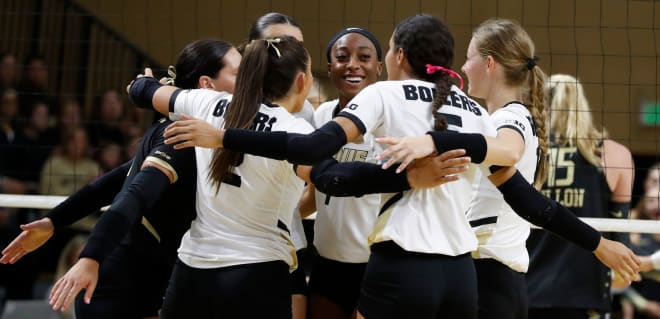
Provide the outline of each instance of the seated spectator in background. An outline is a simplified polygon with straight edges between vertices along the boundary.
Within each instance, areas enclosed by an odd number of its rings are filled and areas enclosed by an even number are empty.
[[[120,128],[124,107],[121,97],[117,90],[113,89],[108,89],[104,91],[95,99],[91,113],[90,123],[86,126],[89,137],[90,145],[95,149],[102,146],[106,143],[116,143],[122,146],[126,138]]]
[[[44,165],[41,171],[40,186],[40,193],[44,195],[59,195],[66,196],[73,193],[98,176],[100,172],[100,167],[97,162],[91,159],[89,155],[89,145],[86,132],[83,128],[79,127],[65,132],[63,136],[59,151],[53,152]],[[96,218],[86,218],[72,226],[87,231],[91,231]]]
[[[17,116],[18,108],[17,92],[13,89],[9,88],[2,88],[0,91],[0,152],[3,156],[0,156],[0,176],[5,175],[7,172],[10,156],[10,151],[9,146],[15,142],[17,131],[14,122]],[[2,192],[2,188],[0,188],[0,192]]]
[[[630,215],[632,219],[649,219],[644,216],[646,201],[644,200],[651,189],[660,188],[660,161],[650,166],[647,171],[646,175],[642,184],[643,188],[643,193],[642,197],[631,211]]]
[[[49,82],[48,65],[46,60],[42,55],[35,54],[28,57],[25,61],[21,82],[18,87],[19,99],[19,113],[23,118],[27,118],[29,116],[30,106],[34,104],[35,101],[41,101],[46,103],[52,108],[53,97],[49,90]],[[49,110],[51,114],[56,114],[56,110]]]
[[[19,178],[21,151],[17,144],[17,137],[19,133],[15,123],[18,113],[18,98],[17,91],[11,88],[2,88],[0,91],[0,183],[0,193],[17,194],[25,194],[32,190],[23,182]]]
[[[57,143],[57,139],[49,129],[49,108],[47,104],[41,101],[35,101],[30,107],[30,111],[29,116],[21,131],[20,131],[16,140],[16,146],[19,151],[19,158],[16,159],[18,163],[16,168],[19,172],[18,176],[22,181],[31,185],[31,189],[36,192],[39,181],[41,169]]]
[[[14,122],[16,118],[18,110],[18,96],[16,90],[11,88],[0,88],[0,143],[9,143],[14,141],[17,132],[14,126]]]
[[[17,65],[16,58],[12,53],[4,51],[5,52],[0,52],[0,88],[17,88],[17,71],[16,73]]]
[[[630,237],[633,251],[642,257],[642,274],[643,280],[640,282],[635,282],[627,289],[622,294],[622,300],[624,312],[623,319],[640,318],[660,318],[660,270],[659,256],[655,256],[656,262],[652,263],[651,256],[660,251],[660,234],[649,234],[631,233]],[[643,197],[635,208],[631,213],[636,219],[653,220],[660,220],[660,187],[656,186],[652,183],[649,183],[650,187],[645,193]],[[653,170],[650,170],[646,180],[652,174]],[[630,312],[634,308],[634,314]],[[655,170],[657,175],[657,167]]]
[[[51,133],[56,139],[56,144],[59,144],[59,140],[64,132],[82,125],[82,111],[80,103],[76,98],[70,97],[65,97],[60,100],[58,109],[58,113],[56,118],[55,127],[51,128]]]
[[[20,148],[16,146],[18,131],[14,124],[18,111],[18,96],[16,90],[11,88],[0,88],[0,193],[7,194],[22,194],[33,192],[34,188],[21,180],[19,175],[21,155]],[[38,260],[33,255],[29,258],[21,261],[22,264],[17,267],[9,267],[5,265],[0,265],[0,290],[4,290],[6,299],[32,299],[33,285],[38,273],[35,266]],[[0,208],[0,247],[4,246],[20,233],[19,225],[30,221],[28,215],[20,212],[14,208]],[[0,295],[0,309],[4,302]]]

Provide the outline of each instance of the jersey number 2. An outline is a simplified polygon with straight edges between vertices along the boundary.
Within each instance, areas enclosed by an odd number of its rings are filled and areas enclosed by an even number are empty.
[[[225,175],[222,182],[236,187],[240,187],[241,185],[241,176],[238,175],[233,172],[230,172]],[[244,155],[242,152],[241,154],[233,166],[237,167],[242,164],[242,163],[244,159]]]

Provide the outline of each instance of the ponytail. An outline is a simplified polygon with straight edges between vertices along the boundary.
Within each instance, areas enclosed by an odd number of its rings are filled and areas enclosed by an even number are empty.
[[[303,46],[301,42],[290,36],[283,36],[279,37],[252,41],[246,46],[244,54],[240,64],[233,97],[223,116],[225,121],[224,128],[254,129],[254,119],[259,111],[262,103],[280,98],[287,95],[298,73],[306,71],[310,62],[309,54]],[[221,184],[242,160],[243,153],[231,150],[218,148],[214,150],[210,167],[209,179],[218,192]]]
[[[544,87],[546,76],[540,67],[536,66],[532,66],[529,72],[528,81],[529,90],[524,99],[523,103],[527,105],[533,119],[535,125],[539,148],[534,184],[535,188],[540,189],[547,178],[548,158],[547,160],[548,148],[548,133],[547,112],[544,97]]]
[[[258,111],[263,100],[263,92],[264,78],[268,68],[268,60],[270,52],[266,48],[265,41],[260,40],[256,40],[247,45],[240,65],[236,80],[235,89],[231,104],[231,107],[227,107],[224,116],[225,123],[224,128],[241,128],[246,129],[250,127]],[[220,148],[216,148],[213,152],[209,175],[212,184],[218,192],[221,184],[229,173],[233,172],[235,166],[239,164],[242,153],[232,150]]]

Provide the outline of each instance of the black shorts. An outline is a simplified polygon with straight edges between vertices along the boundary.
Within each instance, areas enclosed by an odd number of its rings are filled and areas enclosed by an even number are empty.
[[[292,315],[291,308],[291,296],[289,266],[283,261],[275,261],[208,269],[199,269],[188,266],[179,260],[175,265],[165,296],[160,318],[259,318],[290,319]]]
[[[338,305],[348,315],[352,314],[356,309],[366,265],[366,263],[345,263],[325,258],[321,256],[316,256],[313,264],[312,271],[310,276],[309,289],[310,294],[317,294],[329,299]]]
[[[444,318],[452,318],[473,319],[477,318],[477,289],[476,274],[473,261],[469,253],[457,256],[451,256],[410,252],[404,250],[392,241],[387,241],[372,245],[370,258],[366,268],[361,293],[358,304],[358,310],[366,319],[405,318],[427,319]]]
[[[291,293],[296,294],[307,295],[308,291],[308,287],[306,275],[305,270],[301,261],[301,251],[303,250],[298,250],[296,253],[298,261],[298,265],[297,269],[293,271],[290,275],[291,279]]]
[[[479,319],[497,319],[501,318],[520,319],[526,319],[528,302],[527,299],[527,288],[524,273],[517,272],[498,261],[494,259],[475,259],[474,262],[477,273],[478,291],[478,315]]]
[[[76,317],[80,319],[93,318],[140,318],[158,316],[158,311],[161,307],[164,295],[172,269],[172,261],[175,251],[168,254],[148,232],[144,230],[130,233],[133,238],[133,244],[129,246],[123,244],[119,246],[101,264],[99,270],[99,279],[90,304],[83,303],[84,289],[76,296],[75,306]]]

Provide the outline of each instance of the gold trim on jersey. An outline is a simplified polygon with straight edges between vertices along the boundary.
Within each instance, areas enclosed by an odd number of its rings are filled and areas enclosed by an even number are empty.
[[[159,234],[151,223],[143,216],[141,220],[141,224],[152,234],[159,243],[161,242],[161,238]]]
[[[178,175],[175,169],[167,162],[159,158],[153,156],[149,156],[143,161],[146,162],[150,162],[160,166],[171,172],[173,176],[173,179],[171,183],[175,183],[178,179]]]
[[[287,245],[291,248],[289,252],[292,257],[293,262],[290,266],[289,271],[291,272],[295,271],[298,267],[298,262],[295,245],[294,244],[289,237],[284,235],[283,233],[279,233],[280,237],[284,239],[287,243]]]
[[[481,258],[479,248],[483,245],[485,245],[492,235],[493,234],[492,230],[487,230],[489,231],[484,231],[479,233],[475,233],[475,234],[477,238],[479,247],[475,250],[471,252],[471,254],[472,258],[476,259]]]
[[[392,213],[394,205],[390,205],[392,206],[389,208],[377,218],[376,223],[373,230],[368,237],[368,244],[371,245],[376,243],[386,241],[391,239],[387,238],[384,238],[382,234]]]

